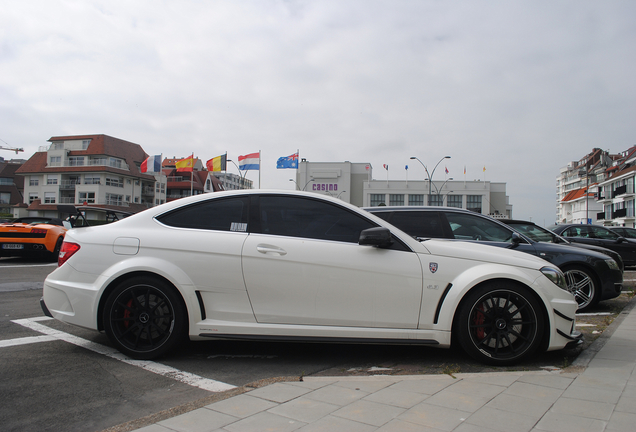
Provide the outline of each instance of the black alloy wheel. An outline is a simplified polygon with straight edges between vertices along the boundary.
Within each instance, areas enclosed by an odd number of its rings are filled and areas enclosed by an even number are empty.
[[[173,287],[159,279],[144,277],[135,277],[121,283],[108,297],[104,307],[103,318],[104,329],[112,343],[122,352],[132,358],[147,360],[163,355],[184,339],[187,331],[187,314],[182,300]]]
[[[545,318],[539,303],[527,288],[513,283],[500,281],[487,284],[477,288],[468,294],[458,309],[458,319],[456,324],[457,338],[462,347],[470,356],[483,363],[494,365],[508,365],[517,363],[534,353],[540,344],[544,329]]]

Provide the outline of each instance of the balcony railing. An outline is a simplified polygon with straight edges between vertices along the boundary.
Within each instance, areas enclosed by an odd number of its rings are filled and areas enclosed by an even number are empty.
[[[62,180],[60,183],[60,189],[63,190],[74,190],[77,184],[81,184],[79,180]]]
[[[600,212],[596,214],[598,215],[597,216],[596,219],[600,221],[601,220],[605,220],[605,212]]]
[[[612,194],[612,198],[614,198],[620,195],[622,195],[626,193],[627,191],[627,186],[625,185],[623,186],[622,186],[615,188]]]
[[[612,215],[613,218],[622,218],[627,216],[627,209],[617,209],[619,210],[615,210]]]

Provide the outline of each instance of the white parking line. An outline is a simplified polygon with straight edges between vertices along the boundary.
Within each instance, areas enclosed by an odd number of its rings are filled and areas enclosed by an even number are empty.
[[[4,265],[0,266],[0,268],[21,268],[36,267],[40,267],[57,266],[58,264],[56,261],[55,263],[44,264],[40,264],[20,265]]]
[[[51,336],[35,336],[33,337],[28,337],[5,340],[0,341],[0,348],[8,347],[13,346],[23,345],[40,342],[45,342],[57,340]]]
[[[114,349],[81,338],[61,331],[50,328],[37,322],[43,320],[40,316],[36,318],[15,320],[12,322],[44,334],[52,340],[61,340],[84,348],[131,365],[139,367],[145,370],[165,377],[170,378],[191,386],[196,387],[213,392],[220,392],[236,388],[235,386],[218,381],[205,378],[158,363],[150,361],[137,360],[131,359]],[[34,339],[32,338],[21,338],[24,339]]]

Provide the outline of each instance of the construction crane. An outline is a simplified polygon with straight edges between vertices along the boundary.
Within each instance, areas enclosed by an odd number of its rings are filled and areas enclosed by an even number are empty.
[[[18,154],[18,152],[23,152],[24,150],[23,148],[11,147],[7,147],[0,145],[0,149],[7,150],[15,151],[16,154]],[[3,143],[9,145],[4,140],[0,139]]]

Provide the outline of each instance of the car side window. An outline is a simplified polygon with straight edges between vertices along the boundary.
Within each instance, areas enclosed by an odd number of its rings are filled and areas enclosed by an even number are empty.
[[[565,235],[569,237],[588,238],[593,238],[593,236],[592,231],[588,228],[590,227],[570,227],[565,231]]]
[[[478,216],[467,214],[449,212],[445,214],[451,228],[452,232],[455,239],[506,242],[511,242],[512,238],[512,231],[501,226],[494,222]]]
[[[378,225],[342,207],[330,203],[303,197],[268,195],[262,195],[259,200],[260,204],[261,232],[266,234],[345,242],[358,243],[361,231]]]
[[[394,211],[387,220],[393,225],[412,236],[424,238],[446,238],[438,212],[408,211]],[[378,213],[379,216],[383,213]]]
[[[247,232],[247,227],[249,200],[245,197],[236,197],[238,198],[216,199],[212,199],[175,210],[159,216],[156,218],[163,224],[174,227],[211,230],[226,231]]]
[[[597,238],[602,239],[617,240],[619,237],[619,235],[607,229],[599,228],[595,227],[591,227],[592,232],[594,233],[594,237]]]

